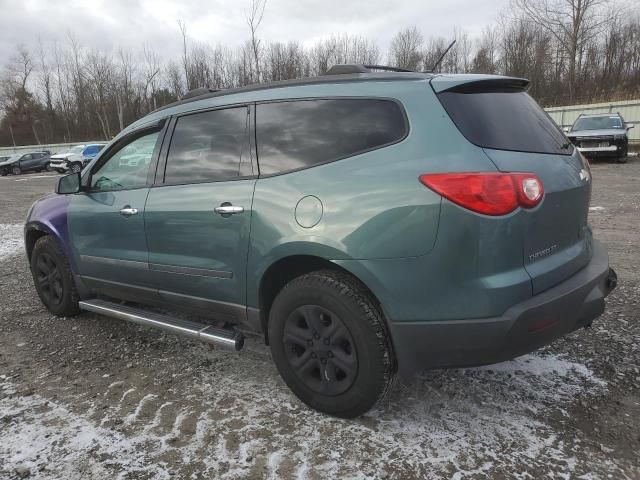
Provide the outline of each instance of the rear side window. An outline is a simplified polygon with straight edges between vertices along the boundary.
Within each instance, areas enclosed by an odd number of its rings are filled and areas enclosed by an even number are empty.
[[[563,134],[553,121],[535,101],[526,92],[509,90],[485,92],[474,90],[469,92],[461,91],[446,91],[437,95],[449,115],[463,135],[474,144],[484,148],[539,153],[562,154],[571,154],[573,150]]]
[[[259,104],[256,111],[258,158],[260,175],[271,175],[308,167],[336,160],[391,144],[405,138],[408,128],[402,108],[396,102],[389,100],[365,99],[324,99],[293,101]]]
[[[165,173],[165,184],[181,184],[234,179],[242,175],[241,169],[244,156],[245,163],[249,162],[248,127],[247,107],[237,107],[188,115],[178,118],[169,149]]]

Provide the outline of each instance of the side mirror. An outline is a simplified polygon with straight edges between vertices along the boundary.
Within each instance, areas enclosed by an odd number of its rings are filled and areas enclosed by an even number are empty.
[[[55,191],[58,194],[71,194],[80,192],[81,188],[81,176],[79,172],[63,176],[64,177],[59,178]]]
[[[563,129],[562,129],[564,133],[568,133],[570,131],[570,127],[563,127]]]
[[[626,129],[629,130],[635,127],[635,125],[633,124],[626,124]]]

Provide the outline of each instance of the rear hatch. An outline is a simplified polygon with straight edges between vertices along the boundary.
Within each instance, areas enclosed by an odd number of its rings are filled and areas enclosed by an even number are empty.
[[[526,92],[529,81],[504,77],[440,76],[433,79],[431,84],[444,108],[463,135],[480,148],[501,172],[534,172],[543,182],[545,195],[541,204],[530,210],[522,210],[517,214],[525,217],[522,250],[524,266],[532,280],[533,293],[537,294],[561,282],[585,266],[591,258],[591,234],[587,220],[591,189],[589,166],[548,115]]]

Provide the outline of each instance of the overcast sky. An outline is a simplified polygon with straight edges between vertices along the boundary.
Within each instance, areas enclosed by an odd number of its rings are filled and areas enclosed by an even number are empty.
[[[213,44],[220,43],[237,46],[248,37],[248,29],[244,20],[244,10],[250,0],[0,0],[0,64],[5,64],[19,43],[34,47],[39,34],[45,44],[55,41],[66,42],[66,32],[72,31],[84,46],[117,51],[120,46],[136,48],[146,44],[165,56],[178,56],[180,51],[180,36],[176,20],[185,20],[190,37]],[[385,51],[393,34],[401,28],[415,25],[426,35],[451,37],[454,27],[459,27],[472,35],[478,33],[497,18],[498,13],[508,4],[508,0],[398,0],[268,0],[259,36],[268,41],[282,41],[299,40],[307,44],[335,33],[358,34],[375,40]]]

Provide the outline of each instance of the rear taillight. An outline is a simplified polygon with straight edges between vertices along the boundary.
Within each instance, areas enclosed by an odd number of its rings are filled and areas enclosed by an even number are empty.
[[[498,216],[507,214],[519,207],[532,208],[540,203],[544,195],[544,189],[541,181],[535,174],[527,173],[474,172],[470,173],[452,173],[426,174],[419,177],[421,183],[454,203],[468,209],[485,215]]]

